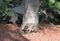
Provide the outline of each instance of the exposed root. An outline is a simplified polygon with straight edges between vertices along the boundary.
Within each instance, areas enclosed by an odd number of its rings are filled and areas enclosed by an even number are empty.
[[[23,26],[22,29],[25,33],[37,32],[38,28],[37,29],[37,25],[33,24],[27,24]]]

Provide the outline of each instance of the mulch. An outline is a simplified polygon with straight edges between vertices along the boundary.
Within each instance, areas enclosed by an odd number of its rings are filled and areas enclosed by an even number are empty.
[[[38,30],[37,33],[24,34],[21,34],[21,31],[17,25],[9,24],[0,24],[0,41],[60,41],[60,27],[57,27],[54,29],[51,28],[51,25],[45,24],[40,27],[42,28]]]

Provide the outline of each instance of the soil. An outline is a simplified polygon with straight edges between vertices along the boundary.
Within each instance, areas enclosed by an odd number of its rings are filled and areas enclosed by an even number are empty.
[[[52,29],[51,25],[47,24],[42,25],[41,28],[42,29],[40,29],[35,33],[25,34],[21,34],[21,31],[17,25],[11,24],[1,24],[0,22],[0,41],[60,41],[60,26],[56,26],[56,28],[54,29]]]

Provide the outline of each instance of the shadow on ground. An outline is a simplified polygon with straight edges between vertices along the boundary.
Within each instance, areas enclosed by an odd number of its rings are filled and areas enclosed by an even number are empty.
[[[18,27],[17,26],[14,27],[17,27],[17,28],[14,28],[13,26],[9,24],[9,25],[4,24],[0,24],[0,41],[30,41],[28,39],[24,37],[20,32],[19,34],[19,29],[17,29]]]
[[[37,33],[29,34],[23,34],[22,36],[20,29],[19,31],[19,27],[17,25],[9,24],[1,24],[0,22],[0,41],[60,41],[60,25],[56,26],[56,28],[52,29],[52,27],[55,27],[48,24],[45,24],[41,26],[40,27],[42,28],[38,30]]]

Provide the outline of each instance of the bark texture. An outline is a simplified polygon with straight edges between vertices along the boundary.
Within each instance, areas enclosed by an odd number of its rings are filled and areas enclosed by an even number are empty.
[[[25,0],[25,6],[25,10],[23,18],[23,22],[21,26],[22,30],[24,30],[26,32],[36,31],[37,30],[38,22],[38,16],[37,12],[38,14],[39,4],[39,0]],[[24,0],[23,0],[23,1],[24,1]]]

